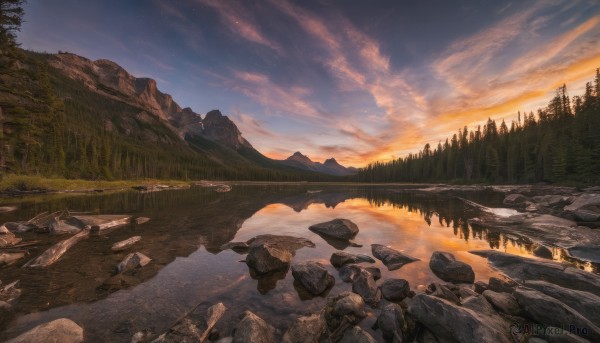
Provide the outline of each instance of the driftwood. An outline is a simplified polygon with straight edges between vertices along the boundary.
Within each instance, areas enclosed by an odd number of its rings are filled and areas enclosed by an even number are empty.
[[[43,268],[53,264],[59,260],[66,252],[68,250],[80,241],[86,238],[90,235],[90,230],[84,230],[71,237],[56,244],[47,250],[36,258],[26,263],[23,267],[34,268]]]

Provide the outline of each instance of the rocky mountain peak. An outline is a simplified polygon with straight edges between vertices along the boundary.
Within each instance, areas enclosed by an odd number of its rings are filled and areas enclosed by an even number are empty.
[[[251,144],[243,138],[241,133],[233,121],[231,121],[228,117],[223,115],[219,110],[210,110],[202,121],[203,128],[202,135],[207,138],[220,143],[236,150],[245,147],[252,148]]]
[[[314,163],[310,158],[298,151],[286,159],[289,161],[296,161],[305,164],[310,164]]]

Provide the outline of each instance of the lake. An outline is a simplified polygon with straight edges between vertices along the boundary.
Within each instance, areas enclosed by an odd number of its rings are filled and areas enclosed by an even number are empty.
[[[26,220],[42,212],[65,210],[103,214],[127,214],[152,218],[149,222],[140,225],[132,224],[93,236],[79,243],[65,254],[59,262],[44,269],[20,268],[30,258],[35,257],[52,245],[68,236],[28,233],[21,235],[25,240],[41,240],[40,245],[30,250],[31,256],[12,265],[0,269],[0,278],[4,285],[19,279],[22,294],[16,306],[17,315],[0,324],[0,340],[12,337],[36,325],[61,317],[71,318],[84,328],[86,340],[92,342],[128,342],[137,331],[162,332],[182,315],[198,304],[223,302],[229,309],[227,316],[233,318],[250,309],[275,327],[279,338],[295,317],[320,311],[326,301],[326,296],[309,297],[295,286],[291,272],[254,279],[243,261],[245,256],[230,250],[221,251],[220,246],[231,241],[244,241],[261,234],[290,235],[310,239],[317,246],[298,250],[291,263],[312,260],[321,261],[337,279],[329,295],[351,290],[351,284],[342,282],[329,261],[331,254],[337,250],[371,255],[371,243],[384,244],[421,260],[390,272],[379,260],[375,265],[382,270],[382,281],[391,277],[407,279],[414,291],[423,290],[428,283],[441,281],[429,269],[428,263],[433,250],[452,252],[457,259],[470,264],[475,272],[475,280],[486,280],[500,274],[490,268],[486,259],[469,253],[473,249],[494,249],[520,255],[532,255],[532,245],[527,239],[470,227],[467,220],[479,214],[455,197],[411,191],[409,186],[328,186],[309,184],[292,185],[235,185],[229,193],[217,193],[211,188],[194,187],[190,189],[143,193],[133,191],[79,195],[50,195],[8,200],[19,210],[0,215],[1,222]],[[309,225],[344,217],[357,224],[360,230],[354,241],[363,247],[346,246],[326,240],[308,230]],[[112,277],[116,266],[128,253],[138,251],[153,259],[151,263],[139,270],[135,276],[117,279]],[[464,193],[465,198],[490,207],[500,207],[504,194],[486,191]],[[112,244],[136,235],[142,236],[141,242],[127,251],[116,253],[111,252]],[[370,328],[376,318],[367,318],[360,325],[381,342],[380,334]],[[563,251],[554,248],[554,260],[567,259]],[[571,261],[580,267],[597,272],[593,265]],[[225,332],[232,327],[224,321],[218,329]]]

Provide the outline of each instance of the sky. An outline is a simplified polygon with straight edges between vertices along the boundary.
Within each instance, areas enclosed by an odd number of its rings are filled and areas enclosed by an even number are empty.
[[[136,76],[154,78],[162,92],[171,94],[179,105],[203,114],[213,109],[219,109],[233,120],[253,146],[269,157],[283,159],[298,150],[317,162],[333,156],[342,164],[361,167],[370,162],[392,160],[420,150],[427,143],[435,146],[467,124],[471,130],[489,118],[510,122],[517,118],[517,111],[530,111],[545,106],[559,86],[566,83],[571,95],[580,94],[586,81],[590,81],[600,64],[600,0],[478,1],[322,0],[109,0],[95,1],[65,0],[29,0],[25,6],[25,20],[18,38],[25,49],[48,52],[67,51],[93,59],[111,59]]]

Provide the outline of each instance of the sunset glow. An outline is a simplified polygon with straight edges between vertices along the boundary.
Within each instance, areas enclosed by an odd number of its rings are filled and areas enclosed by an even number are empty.
[[[275,0],[257,2],[204,0],[168,1],[109,1],[90,3],[51,0],[27,2],[25,22],[18,37],[23,48],[46,52],[68,51],[94,59],[106,58],[116,62],[135,74],[156,79],[161,90],[172,95],[180,105],[201,114],[217,108],[234,120],[247,140],[259,151],[272,158],[283,159],[298,150],[318,162],[334,156],[341,164],[360,167],[377,160],[391,160],[421,149],[426,143],[436,146],[465,125],[473,128],[490,118],[510,121],[516,119],[517,111],[533,111],[546,104],[558,86],[566,83],[571,95],[579,94],[600,63],[600,4],[596,2],[563,0],[510,2],[500,1],[454,3],[446,1],[429,1],[412,4],[390,1],[332,3],[328,2]]]

